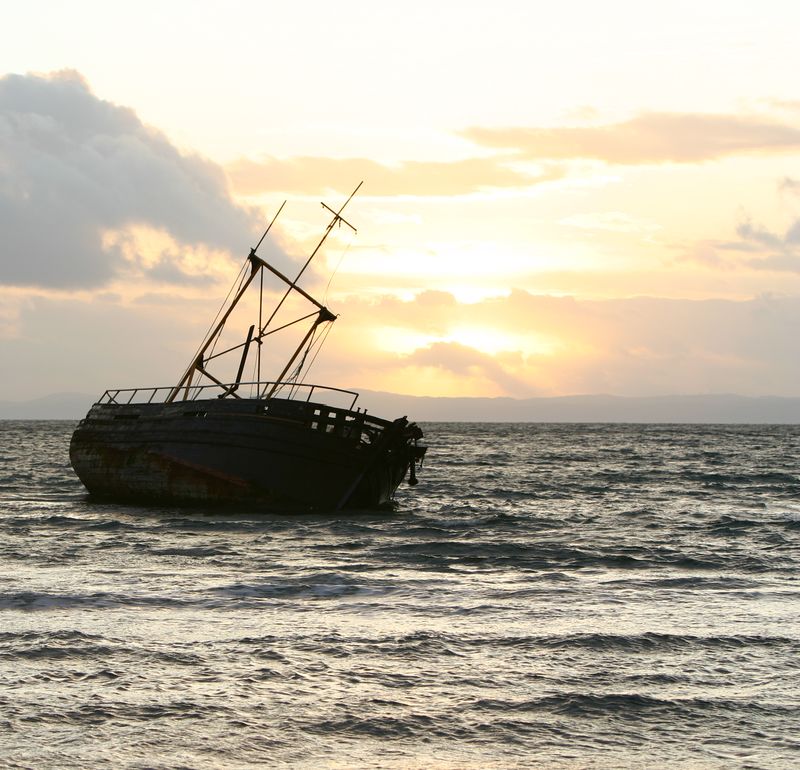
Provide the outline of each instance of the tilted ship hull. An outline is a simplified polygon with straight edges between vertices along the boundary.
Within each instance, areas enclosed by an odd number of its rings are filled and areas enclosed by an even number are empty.
[[[70,445],[70,457],[76,473],[92,495],[105,498],[201,504],[252,504],[265,509],[313,509],[366,508],[388,504],[401,482],[422,458],[425,449],[416,445],[422,431],[402,418],[392,422],[369,416],[363,412],[329,407],[320,403],[276,398],[227,400],[209,399],[163,404],[96,403],[75,431]]]
[[[73,432],[69,455],[75,472],[92,495],[102,498],[163,503],[246,504],[256,510],[368,508],[387,504],[406,475],[414,485],[416,466],[422,462],[426,448],[417,444],[423,432],[404,417],[392,421],[375,417],[356,407],[357,392],[306,384],[299,378],[310,352],[318,350],[336,316],[299,286],[298,281],[336,224],[351,226],[340,214],[359,187],[337,212],[322,204],[334,216],[320,241],[293,281],[255,254],[273,223],[247,258],[227,308],[224,303],[211,329],[176,386],[106,391]],[[263,339],[310,319],[312,323],[275,382],[261,379]],[[215,353],[232,312],[256,278],[260,281],[257,323],[250,326],[245,341]],[[265,321],[262,304],[265,274],[288,287]],[[316,308],[286,323],[277,315],[291,294]],[[231,382],[210,371],[210,363],[236,352],[239,368]],[[241,382],[250,350],[255,350],[255,382]],[[349,398],[349,406],[333,406],[318,398]]]

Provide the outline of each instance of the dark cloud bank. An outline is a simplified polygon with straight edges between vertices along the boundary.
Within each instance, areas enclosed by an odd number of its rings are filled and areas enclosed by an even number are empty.
[[[124,263],[119,253],[102,247],[102,232],[141,224],[167,232],[179,244],[239,251],[258,227],[252,212],[232,202],[223,170],[199,156],[180,153],[163,134],[142,124],[133,111],[97,98],[79,74],[68,70],[50,76],[10,75],[0,78],[0,256],[0,284],[60,288],[87,288],[102,285],[120,273]],[[177,266],[174,254],[164,253],[155,266],[155,279],[190,280]]]

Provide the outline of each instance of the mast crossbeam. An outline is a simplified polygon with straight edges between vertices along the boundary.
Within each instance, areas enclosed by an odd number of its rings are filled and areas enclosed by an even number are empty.
[[[216,384],[222,386],[222,382],[204,368],[210,361],[242,348],[242,355],[233,385],[226,386],[221,397],[241,397],[235,392],[240,384],[251,344],[256,343],[258,352],[257,357],[258,383],[261,379],[261,345],[264,337],[315,316],[310,328],[290,358],[277,382],[281,381],[301,352],[311,339],[316,328],[322,324],[335,321],[337,316],[326,307],[298,285],[299,280],[324,243],[334,226],[344,224],[357,233],[357,229],[340,215],[362,185],[361,181],[337,212],[324,203],[320,204],[333,215],[320,240],[293,280],[256,254],[286,202],[282,204],[256,245],[250,249],[245,265],[250,262],[250,273],[240,273],[241,279],[228,306],[223,313],[224,303],[217,317],[194,359],[166,398],[166,404],[174,401],[183,389],[183,399],[187,398],[196,373],[207,378]],[[228,319],[249,287],[257,276],[260,276],[258,324],[250,327],[245,342],[234,345],[218,353],[214,349]],[[296,292],[317,308],[316,312],[311,313],[274,329],[268,329],[292,290]],[[263,278],[265,269],[282,281],[288,287],[266,321],[262,323]],[[305,364],[306,355],[301,358],[300,369]],[[266,397],[276,392],[273,385]]]

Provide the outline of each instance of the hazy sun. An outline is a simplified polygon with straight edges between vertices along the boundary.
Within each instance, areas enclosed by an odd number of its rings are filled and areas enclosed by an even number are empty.
[[[380,327],[373,332],[377,348],[403,355],[407,355],[437,343],[456,343],[490,355],[513,352],[525,355],[550,355],[558,349],[557,341],[542,335],[527,333],[518,335],[487,327],[467,326],[453,327],[444,334],[427,334],[396,327]]]

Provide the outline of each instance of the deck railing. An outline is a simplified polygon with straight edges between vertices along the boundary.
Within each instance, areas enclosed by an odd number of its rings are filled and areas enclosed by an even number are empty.
[[[221,398],[243,398],[237,394],[239,390],[246,390],[250,385],[258,392],[263,392],[268,388],[274,394],[269,397],[310,402],[315,392],[343,394],[352,400],[347,408],[352,410],[359,396],[357,392],[344,389],[313,384],[302,384],[287,382],[278,383],[277,382],[256,382],[200,385],[182,388],[176,402],[184,402],[216,397]],[[97,403],[118,404],[163,403],[174,390],[174,386],[160,386],[147,388],[112,389],[106,390]]]

